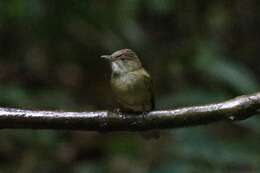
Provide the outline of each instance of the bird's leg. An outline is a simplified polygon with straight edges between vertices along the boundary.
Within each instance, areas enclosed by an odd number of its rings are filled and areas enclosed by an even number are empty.
[[[122,112],[120,108],[114,108],[113,111],[115,113],[120,114]]]

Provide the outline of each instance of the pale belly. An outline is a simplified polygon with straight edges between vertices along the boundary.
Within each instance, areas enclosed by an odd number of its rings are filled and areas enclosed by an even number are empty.
[[[134,74],[126,74],[111,80],[111,83],[112,89],[117,101],[121,106],[124,110],[124,108],[127,109],[134,111],[148,111],[152,109],[152,94],[151,90],[149,90],[147,85],[151,85],[145,81],[143,76],[138,76]]]

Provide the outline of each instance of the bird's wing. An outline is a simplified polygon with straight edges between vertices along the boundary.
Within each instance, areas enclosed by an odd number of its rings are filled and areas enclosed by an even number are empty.
[[[155,108],[155,101],[154,97],[153,84],[152,80],[150,76],[145,70],[146,69],[141,70],[143,71],[143,73],[145,85],[146,86],[148,91],[151,95],[150,102],[151,106],[151,110],[154,110]]]

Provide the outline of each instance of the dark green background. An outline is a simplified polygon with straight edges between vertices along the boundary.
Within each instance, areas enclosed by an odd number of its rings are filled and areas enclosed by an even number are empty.
[[[147,69],[153,77],[157,105],[157,109],[175,108],[181,106],[196,105],[220,101],[259,90],[260,63],[259,59],[260,33],[260,1],[254,0],[218,0],[198,1],[182,0],[91,0],[58,1],[48,0],[9,0],[0,2],[0,106],[32,109],[77,111],[90,110],[113,109],[112,97],[109,84],[110,72],[109,65],[100,59],[100,55],[109,53],[122,48],[130,48],[136,51]],[[92,132],[53,131],[41,130],[0,130],[0,173],[54,173],[58,172],[69,173],[100,173],[104,172],[119,173],[180,173],[225,172],[229,173],[260,172],[260,119],[256,116],[240,123],[219,123],[205,126],[163,131],[160,139],[156,141],[146,141],[134,133],[116,133],[104,135]]]

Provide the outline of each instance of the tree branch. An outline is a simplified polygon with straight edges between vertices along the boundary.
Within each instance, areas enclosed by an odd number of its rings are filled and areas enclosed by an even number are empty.
[[[221,121],[232,121],[245,119],[259,112],[260,108],[260,92],[250,95],[245,95],[223,102],[201,106],[186,107],[172,110],[164,110],[154,111],[142,114],[135,115],[128,113],[119,113],[107,111],[85,112],[70,112],[48,111],[36,111],[8,108],[0,108],[0,128],[17,129],[59,129],[76,130],[99,131],[142,131],[156,129],[164,129],[188,126],[193,126],[206,124]]]

